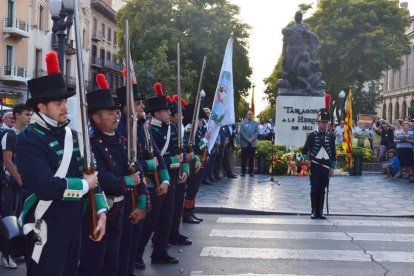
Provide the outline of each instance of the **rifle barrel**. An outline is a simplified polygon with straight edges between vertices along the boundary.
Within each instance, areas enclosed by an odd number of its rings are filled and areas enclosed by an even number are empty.
[[[81,119],[82,123],[82,135],[78,138],[82,138],[83,150],[84,170],[85,174],[94,174],[94,167],[92,154],[90,144],[88,126],[87,111],[85,103],[86,103],[86,93],[84,85],[84,75],[83,68],[82,51],[79,28],[78,1],[74,1],[74,24],[75,40],[77,52],[77,63],[79,95]],[[95,196],[94,189],[88,191],[89,198],[88,203],[88,207],[90,218],[90,234],[93,240],[99,238],[93,233],[97,225],[97,218]]]

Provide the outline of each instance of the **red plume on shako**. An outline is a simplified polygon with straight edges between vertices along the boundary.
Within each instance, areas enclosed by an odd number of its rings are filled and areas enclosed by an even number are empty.
[[[109,87],[108,83],[104,74],[100,73],[96,75],[96,82],[98,86],[99,89],[109,89]]]
[[[169,96],[165,97],[167,98],[167,103],[170,104],[174,102],[173,98],[172,98]]]
[[[156,94],[156,95],[160,96],[158,95],[163,95],[163,93],[164,95],[162,86],[161,82],[156,82],[154,85],[155,90]]]
[[[47,74],[49,75],[56,74],[60,73],[59,64],[58,58],[56,52],[52,51],[51,51],[47,53],[45,58],[47,67]]]

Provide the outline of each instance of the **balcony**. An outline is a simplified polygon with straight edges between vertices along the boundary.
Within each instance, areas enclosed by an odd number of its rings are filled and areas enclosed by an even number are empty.
[[[5,81],[16,82],[26,82],[28,79],[27,69],[25,68],[14,66],[6,66],[8,65],[4,66],[3,67],[1,71],[1,79]]]
[[[72,55],[76,54],[75,43],[75,41],[74,40],[70,40],[64,39],[66,40],[65,51],[66,54]],[[53,34],[52,33],[51,47],[56,51],[58,51],[59,47],[58,39],[57,35]]]
[[[105,39],[105,37],[103,33],[99,31],[94,31],[92,34],[92,40],[95,41],[104,41]]]
[[[65,50],[66,54],[71,55],[72,55],[76,54],[75,43],[75,41],[73,40],[69,40],[66,45]]]
[[[123,68],[124,67],[120,64],[112,61],[106,60],[105,61],[104,67],[105,67],[112,70],[120,72],[122,72]]]
[[[18,38],[20,39],[25,38],[29,38],[30,36],[29,31],[29,27],[28,23],[20,20],[16,18],[5,18],[3,22],[3,33],[12,37]]]
[[[41,69],[36,69],[38,70],[34,70],[33,73],[32,77],[35,78],[37,78],[47,75],[47,72],[45,70]]]
[[[104,66],[104,60],[98,57],[92,57],[91,67],[92,66],[97,67],[101,67],[100,68]]]
[[[67,87],[68,87],[76,89],[76,81],[77,81],[75,77],[71,76],[64,75],[65,82]]]

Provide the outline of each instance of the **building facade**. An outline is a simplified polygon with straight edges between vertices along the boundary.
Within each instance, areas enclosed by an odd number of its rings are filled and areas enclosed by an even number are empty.
[[[26,82],[30,77],[28,65],[28,54],[29,40],[32,35],[30,23],[31,19],[30,6],[32,1],[25,1],[5,0],[0,2],[0,17],[2,21],[1,29],[0,33],[2,38],[0,42],[0,96],[2,105],[1,108],[5,105],[11,106],[26,99],[27,93]]]
[[[410,54],[402,57],[403,64],[401,66],[398,70],[391,69],[384,72],[382,81],[382,91],[383,101],[378,107],[377,115],[389,122],[392,122],[397,119],[404,119],[409,116],[409,108],[414,106],[414,17],[410,16],[410,24],[406,32],[411,43],[412,50]],[[401,2],[400,7],[408,9],[408,4],[405,2]]]
[[[91,62],[90,60],[91,68],[90,79],[94,80],[97,73],[105,73],[111,90],[113,91],[123,85],[122,74],[122,70],[123,68],[122,61],[118,58],[119,46],[117,42],[118,30],[115,19],[116,11],[112,8],[113,4],[112,0],[90,0],[91,10]]]

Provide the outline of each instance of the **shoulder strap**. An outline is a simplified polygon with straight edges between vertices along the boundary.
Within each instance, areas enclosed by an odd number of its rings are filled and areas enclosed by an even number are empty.
[[[163,148],[162,149],[160,153],[161,153],[161,156],[163,156],[166,152],[169,146],[171,133],[171,127],[169,124],[167,134],[166,141]]]

